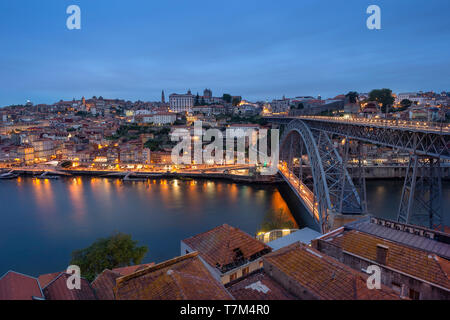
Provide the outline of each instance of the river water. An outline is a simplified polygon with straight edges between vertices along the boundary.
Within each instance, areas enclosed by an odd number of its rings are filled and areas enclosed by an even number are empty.
[[[16,180],[0,180],[0,276],[9,269],[36,276],[40,274],[61,271],[69,264],[72,250],[86,247],[98,238],[109,236],[115,231],[128,233],[142,245],[148,245],[149,251],[144,262],[160,262],[180,254],[180,241],[186,238],[226,223],[239,228],[253,235],[259,230],[271,209],[276,210],[283,209],[284,218],[301,227],[305,224],[298,217],[296,222],[285,200],[287,195],[275,186],[243,185],[221,181],[151,180],[147,182],[126,182],[116,179],[94,178],[64,178],[57,180],[42,180],[22,177]],[[372,213],[380,217],[395,218],[402,186],[402,181],[385,181],[377,180],[367,182],[368,203]],[[450,209],[450,184],[446,183],[444,187],[444,208]]]

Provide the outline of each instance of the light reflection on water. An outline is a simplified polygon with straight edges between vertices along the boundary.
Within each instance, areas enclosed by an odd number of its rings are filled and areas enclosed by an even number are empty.
[[[45,180],[26,178],[0,182],[0,195],[2,222],[0,226],[0,274],[10,269],[35,275],[62,270],[70,260],[70,255],[73,250],[85,247],[98,238],[110,235],[114,230],[132,234],[133,238],[149,247],[149,252],[145,262],[154,261],[158,262],[179,255],[179,244],[181,240],[225,223],[238,227],[252,235],[257,232],[269,210],[282,208],[287,219],[294,221],[289,209],[275,186],[253,186],[214,181],[151,179],[144,182],[126,182],[116,179],[71,177],[57,180]]]
[[[180,240],[205,231],[224,223],[240,228],[252,235],[256,233],[266,217],[269,210],[282,210],[285,219],[295,222],[290,210],[282,196],[275,186],[260,186],[242,185],[220,181],[151,179],[144,182],[124,182],[118,179],[69,177],[56,180],[44,180],[28,178],[21,178],[16,180],[0,181],[0,258],[0,275],[10,269],[34,275],[62,270],[68,265],[72,250],[85,247],[98,238],[108,236],[115,230],[131,234],[139,243],[149,246],[149,252],[144,262],[158,262],[180,255]],[[367,182],[368,206],[374,215],[386,218],[395,219],[402,187],[402,181],[389,181],[378,180]],[[444,208],[447,224],[449,224],[450,192],[450,184],[445,181],[443,190]]]

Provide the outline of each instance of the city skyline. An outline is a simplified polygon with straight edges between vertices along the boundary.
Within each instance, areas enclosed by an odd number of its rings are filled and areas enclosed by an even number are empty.
[[[368,2],[349,1],[344,4],[328,2],[314,3],[285,2],[281,7],[267,1],[259,2],[257,7],[252,3],[228,2],[226,7],[208,2],[185,3],[181,2],[157,3],[128,2],[126,6],[118,1],[74,1],[61,1],[57,3],[35,3],[31,1],[10,1],[0,3],[0,36],[5,49],[0,52],[0,106],[25,103],[28,99],[37,103],[52,103],[73,98],[99,96],[130,100],[159,101],[162,88],[168,94],[186,92],[189,88],[194,94],[210,87],[215,94],[229,93],[242,96],[247,99],[264,101],[288,96],[309,95],[330,97],[353,90],[366,93],[372,89],[386,87],[398,92],[434,90],[438,92],[447,90],[450,86],[450,62],[448,50],[450,24],[445,16],[450,4],[437,1],[426,2],[420,1],[377,1],[382,13],[382,30],[368,30],[366,24]],[[82,30],[67,30],[65,23],[67,18],[66,9],[72,3],[81,7]]]

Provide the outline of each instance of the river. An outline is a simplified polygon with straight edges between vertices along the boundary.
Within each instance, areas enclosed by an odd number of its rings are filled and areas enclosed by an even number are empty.
[[[181,240],[225,223],[232,225],[254,235],[266,220],[268,211],[282,209],[284,218],[301,227],[305,224],[299,218],[295,221],[284,197],[276,186],[243,185],[221,181],[151,180],[147,182],[124,182],[118,179],[93,178],[89,177],[64,178],[57,180],[42,180],[22,177],[16,180],[0,180],[1,223],[0,228],[0,276],[9,269],[36,276],[40,274],[61,271],[69,264],[72,250],[86,247],[98,238],[110,236],[115,230],[129,234],[142,245],[148,245],[149,251],[144,262],[159,262],[179,255]],[[395,218],[402,185],[402,181],[386,181],[376,180],[367,182],[368,201],[372,212],[379,217]],[[444,187],[444,208],[450,209],[450,184],[446,183]]]

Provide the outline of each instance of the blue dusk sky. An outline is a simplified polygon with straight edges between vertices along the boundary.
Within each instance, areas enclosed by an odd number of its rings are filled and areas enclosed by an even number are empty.
[[[343,1],[329,0],[204,0],[179,1],[171,0],[0,0],[0,106],[25,103],[28,98],[35,103],[51,103],[64,99],[98,96],[149,101],[159,100],[164,88],[167,97],[172,92],[182,93],[190,89],[195,93],[211,87],[214,95],[221,96],[224,92],[242,96],[251,100],[262,100],[303,95],[330,97],[353,90],[363,93],[375,88],[391,88],[395,92],[423,90],[450,91],[450,0],[347,0]],[[81,30],[66,29],[67,6],[77,4],[81,9]],[[374,4],[381,8],[381,30],[370,30],[366,27],[367,7]]]

